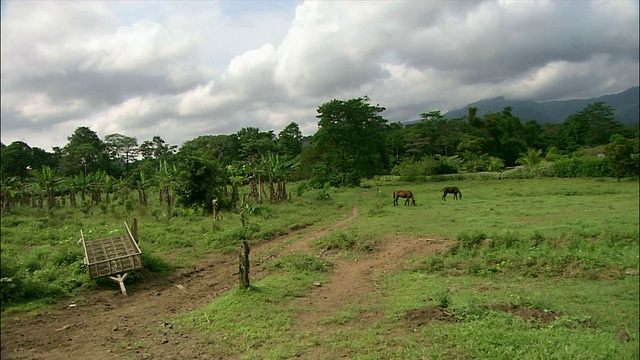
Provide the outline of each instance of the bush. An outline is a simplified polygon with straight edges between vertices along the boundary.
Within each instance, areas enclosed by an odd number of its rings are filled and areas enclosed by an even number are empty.
[[[580,157],[578,158],[566,158],[558,160],[554,163],[554,170],[555,176],[567,178],[576,177],[615,177],[615,173],[611,167],[608,159],[604,157]]]
[[[298,253],[284,255],[273,261],[272,266],[290,272],[310,272],[325,271],[325,262],[315,256]]]
[[[412,159],[408,159],[393,167],[391,174],[409,178],[415,178],[423,176],[430,176],[434,175],[455,173],[457,170],[445,162],[437,159],[431,156],[424,156],[418,162]]]
[[[497,235],[495,240],[494,241],[496,245],[496,246],[500,246],[505,248],[506,249],[512,248],[513,247],[518,243],[520,239],[519,239],[518,235],[513,232],[507,230],[503,234]]]
[[[477,247],[487,238],[487,235],[481,231],[477,230],[470,234],[466,232],[460,233],[457,237],[461,244],[463,248],[468,249],[473,249]]]
[[[314,240],[314,245],[323,248],[327,250],[350,250],[354,248],[357,242],[354,236],[350,235],[338,230],[333,230],[327,235],[318,239]]]

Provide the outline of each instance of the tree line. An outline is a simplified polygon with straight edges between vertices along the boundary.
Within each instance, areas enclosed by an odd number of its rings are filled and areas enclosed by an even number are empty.
[[[158,196],[157,203],[170,209],[175,205],[210,209],[214,199],[221,208],[235,208],[241,200],[239,190],[245,186],[250,190],[243,196],[262,201],[278,202],[288,198],[287,182],[303,180],[309,188],[358,185],[362,179],[387,174],[405,176],[490,171],[501,171],[519,164],[532,167],[545,159],[565,159],[587,153],[604,158],[610,173],[617,177],[638,175],[638,132],[615,119],[613,108],[601,102],[596,102],[571,115],[561,124],[540,124],[533,119],[523,123],[507,106],[500,112],[477,116],[477,108],[469,108],[467,116],[449,120],[437,110],[421,114],[420,121],[411,124],[391,123],[381,115],[386,108],[371,104],[367,96],[345,100],[334,99],[317,107],[318,129],[313,136],[303,136],[297,123],[292,122],[278,134],[249,126],[229,135],[202,135],[179,146],[168,144],[158,135],[139,144],[136,138],[118,133],[106,135],[103,140],[88,127],[79,127],[68,138],[68,144],[49,152],[20,141],[1,145],[1,164],[0,173],[2,210],[8,211],[16,204],[44,207],[90,205],[119,201],[129,206],[147,206],[147,195],[152,192]]]

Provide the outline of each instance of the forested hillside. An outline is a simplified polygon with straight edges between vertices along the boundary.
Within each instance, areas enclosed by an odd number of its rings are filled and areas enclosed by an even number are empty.
[[[614,117],[624,124],[637,127],[640,117],[640,94],[639,87],[633,87],[622,92],[589,99],[555,101],[541,102],[505,99],[505,97],[500,97],[483,100],[469,104],[462,108],[450,111],[444,114],[446,118],[454,118],[463,116],[467,113],[467,109],[473,107],[478,108],[478,116],[483,116],[489,112],[496,112],[501,111],[504,107],[511,106],[514,114],[522,119],[523,121],[534,120],[541,124],[545,123],[558,124],[563,122],[571,114],[581,110],[591,103],[602,102],[614,108]]]

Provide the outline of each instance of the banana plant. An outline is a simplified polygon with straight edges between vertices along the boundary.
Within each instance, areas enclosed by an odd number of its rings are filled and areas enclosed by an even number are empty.
[[[102,192],[103,192],[106,173],[105,171],[97,171],[90,174],[87,177],[89,184],[89,189],[91,193],[92,204],[100,204],[102,200]]]
[[[148,179],[143,171],[140,171],[139,175],[139,179],[137,182],[137,188],[139,201],[139,205],[147,207],[147,191],[151,185],[151,179]]]
[[[1,188],[0,193],[0,204],[2,211],[6,213],[11,212],[11,208],[18,188],[20,184],[19,178],[15,177],[9,177],[4,179],[3,179]]]
[[[82,172],[81,171],[78,175],[74,176],[74,187],[80,191],[81,197],[81,201],[83,204],[86,200],[86,194],[89,189],[90,178],[92,177],[91,174],[87,175],[86,175]],[[75,195],[74,198],[75,200]]]
[[[110,195],[113,190],[114,184],[114,179],[111,175],[105,174],[103,180],[104,181],[102,185],[105,193],[105,201],[107,205],[109,205],[111,201],[111,199]]]
[[[32,174],[40,188],[40,191],[43,192],[47,199],[48,209],[55,207],[56,201],[56,188],[58,180],[53,171],[49,166],[43,166],[40,171],[33,170]],[[41,199],[39,194],[39,201],[44,201]]]
[[[162,205],[164,200],[166,200],[167,206],[171,207],[172,204],[171,191],[170,191],[173,180],[173,175],[176,171],[175,166],[169,167],[166,160],[161,162],[159,166],[154,175],[154,179],[159,188],[158,195],[159,204]]]

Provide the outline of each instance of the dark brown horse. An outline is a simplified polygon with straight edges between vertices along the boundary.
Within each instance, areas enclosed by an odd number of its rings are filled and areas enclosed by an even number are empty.
[[[450,193],[454,194],[454,199],[458,199],[458,194],[460,201],[462,198],[462,194],[458,187],[446,187],[442,189],[443,194],[442,199],[444,201],[446,201],[446,195]]]
[[[396,190],[398,191],[394,191],[393,195],[394,201],[394,206],[398,205],[398,198],[402,197],[406,199],[405,201],[405,205],[409,205],[409,201],[411,200],[412,205],[416,205],[414,196],[411,191],[401,190]]]

